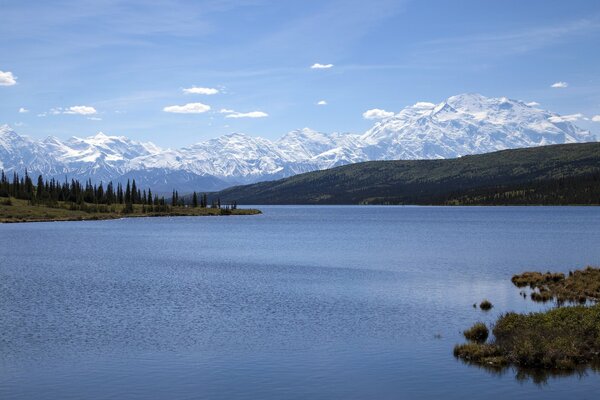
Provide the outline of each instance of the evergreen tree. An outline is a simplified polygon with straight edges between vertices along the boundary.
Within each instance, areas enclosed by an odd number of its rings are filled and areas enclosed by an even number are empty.
[[[130,182],[128,179],[127,183],[124,196],[124,200],[125,204],[129,204],[132,203],[131,190]]]
[[[131,189],[131,194],[130,201],[132,204],[136,204],[138,203],[137,194],[137,188],[136,184],[135,179],[133,179]]]

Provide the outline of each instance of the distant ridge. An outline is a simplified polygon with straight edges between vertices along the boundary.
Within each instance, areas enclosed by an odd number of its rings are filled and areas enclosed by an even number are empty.
[[[103,133],[84,138],[74,137],[65,141],[52,136],[44,140],[35,140],[18,134],[7,126],[0,126],[0,167],[9,173],[14,170],[21,173],[27,168],[33,174],[41,174],[62,180],[66,177],[82,180],[123,182],[135,178],[138,183],[158,191],[170,191],[173,187],[181,192],[221,190],[229,186],[283,178],[297,174],[365,161],[382,160],[443,159],[508,149],[567,143],[588,142],[598,140],[590,132],[579,128],[566,118],[533,105],[504,97],[490,98],[477,94],[462,94],[450,97],[438,104],[419,102],[377,122],[363,134],[347,133],[321,133],[308,128],[293,131],[274,141],[238,133],[234,133],[177,149],[163,149],[151,143],[139,142],[123,136],[110,136]]]
[[[302,174],[276,181],[259,183],[231,188],[214,194],[224,201],[235,199],[241,204],[413,204],[429,205],[460,204],[464,205],[587,204],[600,204],[600,143],[587,143],[544,146],[534,148],[507,150],[446,160],[378,161],[359,163],[326,170]]]

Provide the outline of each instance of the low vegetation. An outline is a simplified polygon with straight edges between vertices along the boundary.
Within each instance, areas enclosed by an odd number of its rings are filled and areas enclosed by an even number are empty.
[[[482,364],[503,365],[511,363],[518,366],[557,369],[573,369],[580,365],[597,361],[600,354],[600,304],[588,307],[584,306],[562,307],[552,309],[546,312],[542,312],[526,314],[508,313],[501,316],[496,322],[492,331],[495,339],[490,343],[479,342],[459,345],[454,348],[454,355],[472,362]]]
[[[487,334],[483,340],[475,340],[483,337],[483,331],[487,332],[487,327],[480,322],[465,332],[465,336],[471,343],[457,345],[454,349],[454,355],[467,362],[489,367],[500,368],[507,365],[514,365],[525,370],[540,369],[571,371],[579,370],[583,367],[597,364],[600,360],[600,304],[595,302],[599,299],[600,269],[589,267],[583,270],[571,272],[566,278],[563,274],[529,272],[515,276],[511,279],[516,286],[521,287],[529,286],[533,289],[540,290],[556,300],[558,306],[547,311],[526,314],[506,313],[499,317],[492,329],[493,339],[487,343]],[[590,305],[559,306],[566,301],[592,302]]]
[[[130,217],[153,217],[176,216],[207,216],[230,215],[250,215],[259,214],[260,210],[250,209],[201,208],[169,206],[162,211],[143,210],[144,206],[135,204],[130,211],[124,212],[125,205],[114,205],[103,207],[90,204],[74,209],[67,203],[60,202],[52,207],[41,205],[31,205],[28,201],[11,198],[11,205],[6,205],[5,202],[0,202],[0,223],[33,222],[60,221],[103,220]]]
[[[482,322],[478,322],[472,326],[472,327],[465,331],[463,333],[466,339],[473,342],[482,343],[486,341],[489,335],[489,331],[486,325]]]
[[[493,304],[488,300],[486,299],[482,301],[479,306],[481,310],[488,311],[492,308],[493,308]]]
[[[567,302],[575,302],[584,303],[589,300],[596,301],[600,300],[600,268],[587,267],[583,270],[572,271],[566,276],[562,273],[554,273],[526,272],[522,274],[513,276],[511,281],[518,287],[528,287],[532,290],[531,295],[531,300],[544,302],[551,300],[555,300],[560,304]]]

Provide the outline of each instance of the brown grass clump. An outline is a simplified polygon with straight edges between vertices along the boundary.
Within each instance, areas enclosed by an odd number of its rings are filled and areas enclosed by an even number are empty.
[[[555,299],[560,303],[571,302],[585,303],[587,301],[596,301],[600,300],[600,268],[587,267],[586,269],[572,272],[567,276],[561,273],[552,273],[526,272],[522,274],[513,276],[511,280],[518,287],[523,287],[528,286],[532,289],[531,298],[535,301],[544,302]]]
[[[478,322],[471,327],[467,330],[463,332],[464,335],[467,340],[478,343],[482,343],[486,341],[489,335],[489,331],[486,325],[482,322]]]
[[[496,346],[492,344],[480,343],[465,343],[467,344],[456,345],[453,352],[454,356],[468,362],[483,365],[489,365],[502,366],[507,364],[507,360]]]

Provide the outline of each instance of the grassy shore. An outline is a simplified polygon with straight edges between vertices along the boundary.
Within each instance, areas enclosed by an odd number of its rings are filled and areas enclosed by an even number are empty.
[[[531,299],[539,302],[543,296],[544,301],[555,300],[557,306],[545,312],[522,314],[512,312],[501,315],[492,328],[493,339],[487,343],[487,327],[479,322],[465,332],[465,338],[470,342],[458,345],[454,348],[454,355],[462,360],[482,366],[499,368],[510,365],[525,369],[536,369],[560,371],[576,371],[586,367],[595,367],[600,361],[600,304],[596,303],[600,293],[600,269],[589,267],[583,270],[571,272],[567,277],[563,274],[529,272],[513,277],[512,282],[518,287],[530,286],[532,293]],[[578,305],[564,306],[564,304],[582,303]],[[540,290],[543,295],[539,297]]]
[[[63,221],[102,220],[130,217],[156,217],[179,216],[208,216],[231,215],[252,215],[262,213],[256,209],[241,209],[227,210],[214,208],[186,207],[169,207],[168,211],[157,212],[145,210],[142,205],[134,205],[133,212],[124,213],[124,206],[119,204],[101,207],[90,204],[85,206],[86,210],[74,210],[69,204],[60,202],[54,208],[43,205],[30,205],[28,201],[11,198],[0,198],[0,223],[34,222]]]

